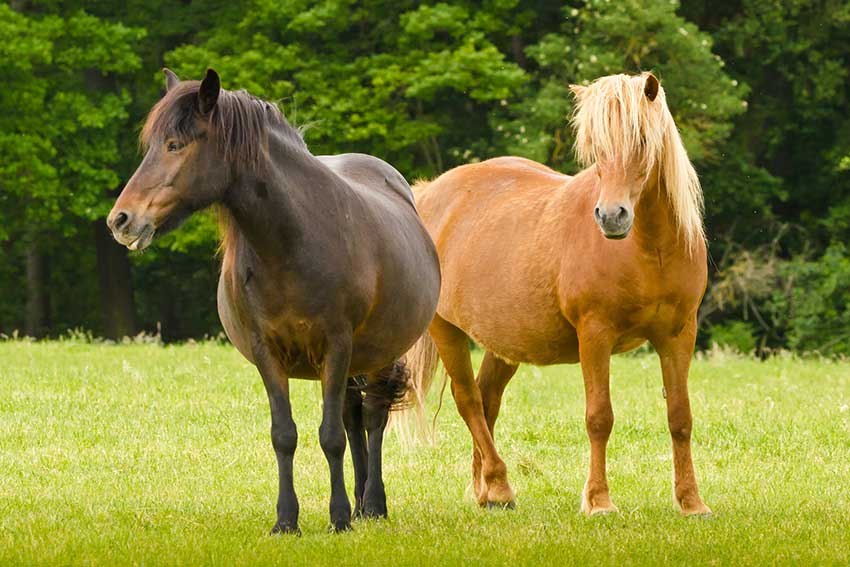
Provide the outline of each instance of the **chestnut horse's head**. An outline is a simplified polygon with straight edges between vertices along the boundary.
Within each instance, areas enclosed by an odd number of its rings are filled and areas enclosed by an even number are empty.
[[[579,161],[587,166],[594,165],[599,181],[599,198],[592,213],[603,234],[609,239],[621,239],[627,237],[635,220],[635,207],[649,181],[656,181],[664,184],[679,227],[690,247],[703,236],[702,217],[702,194],[698,179],[685,151],[665,99],[665,94],[656,77],[649,72],[635,76],[617,75],[603,77],[586,86],[570,86],[577,100],[573,122],[576,132],[575,150]]]

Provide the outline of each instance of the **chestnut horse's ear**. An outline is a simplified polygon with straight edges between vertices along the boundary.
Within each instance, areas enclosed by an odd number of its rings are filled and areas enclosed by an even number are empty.
[[[582,95],[585,91],[587,87],[581,85],[575,84],[571,84],[569,87],[571,91],[574,95],[576,99],[580,99]]]
[[[647,73],[646,79],[644,87],[644,92],[649,101],[654,101],[658,94],[660,86],[658,79],[651,73]]]
[[[216,106],[220,91],[220,77],[212,68],[208,69],[205,77],[201,83],[198,94],[198,101],[199,109],[202,114],[208,114]]]
[[[165,86],[166,84],[166,92],[170,91],[181,81],[178,77],[174,72],[167,68],[162,69],[166,79]]]

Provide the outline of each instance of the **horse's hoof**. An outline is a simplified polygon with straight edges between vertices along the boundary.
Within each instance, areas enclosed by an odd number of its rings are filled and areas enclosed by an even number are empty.
[[[486,503],[486,508],[489,510],[512,510],[516,508],[516,504],[514,500],[511,500],[506,502],[488,501]]]
[[[698,506],[691,509],[680,509],[681,514],[686,517],[700,518],[704,519],[708,519],[712,518],[713,514],[712,512],[706,505],[702,504],[701,506]]]
[[[344,533],[353,530],[350,520],[338,520],[340,521],[333,522],[329,529],[330,533]]]
[[[604,516],[616,514],[619,512],[618,508],[612,504],[610,506],[604,507],[595,507],[590,510],[585,514],[590,517],[597,516]]]
[[[274,526],[270,532],[272,536],[280,534],[289,534],[294,535],[299,537],[303,534],[297,524],[282,523],[278,522]]]
[[[371,508],[367,506],[364,510],[363,516],[368,519],[388,519],[388,514],[386,508]]]
[[[585,515],[589,517],[615,514],[619,512],[618,508],[608,498],[604,499],[603,503],[592,505],[588,501],[586,497],[582,499],[581,510]]]

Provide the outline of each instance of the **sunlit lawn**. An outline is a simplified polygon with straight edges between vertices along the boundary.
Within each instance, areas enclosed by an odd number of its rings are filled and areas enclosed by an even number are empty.
[[[583,391],[578,367],[522,368],[508,389],[496,437],[519,497],[514,511],[478,510],[468,494],[471,442],[448,394],[438,419],[438,444],[406,452],[392,434],[386,443],[385,472],[391,519],[381,522],[356,522],[354,532],[342,535],[327,534],[328,473],[317,435],[321,401],[317,383],[294,382],[292,396],[300,437],[294,478],[301,505],[302,537],[270,537],[276,494],[276,466],[268,435],[268,405],[258,374],[231,347],[212,343],[164,348],[156,345],[107,346],[68,341],[61,343],[0,342],[0,564],[223,564],[385,565],[434,564],[850,564],[850,363],[777,358],[764,363],[721,355],[696,361],[691,374],[695,460],[703,497],[716,514],[709,520],[680,518],[672,508],[670,451],[657,360],[649,354],[615,359],[612,378],[616,425],[609,447],[609,480],[619,515],[586,519],[578,511],[589,451],[583,425]]]

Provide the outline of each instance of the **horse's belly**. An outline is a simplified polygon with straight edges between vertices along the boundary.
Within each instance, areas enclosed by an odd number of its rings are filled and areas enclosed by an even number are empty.
[[[558,313],[552,314],[540,313],[536,316],[526,313],[521,316],[514,310],[511,317],[502,317],[510,310],[504,309],[494,309],[490,316],[466,318],[462,317],[455,321],[449,320],[469,335],[476,343],[505,360],[517,363],[529,363],[537,365],[546,365],[562,363],[573,363],[578,361],[578,342],[575,329]]]

